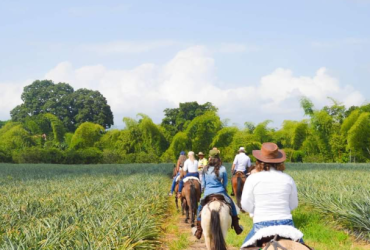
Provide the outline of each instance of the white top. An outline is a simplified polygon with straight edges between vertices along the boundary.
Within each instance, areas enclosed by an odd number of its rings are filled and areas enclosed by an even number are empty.
[[[245,183],[241,199],[241,205],[243,209],[253,215],[253,222],[256,223],[264,221],[277,220],[292,219],[291,211],[297,207],[298,205],[297,189],[294,180],[289,175],[271,168],[270,171],[264,171],[253,174],[248,177]]]
[[[191,173],[194,173],[198,171],[198,161],[196,160],[195,159],[193,163],[190,159],[187,159],[184,164],[184,166],[183,171]]]
[[[244,172],[246,169],[246,167],[250,167],[251,165],[251,161],[249,157],[243,152],[240,152],[240,153],[236,155],[234,160],[233,164],[235,164],[235,169],[233,170],[240,171]]]

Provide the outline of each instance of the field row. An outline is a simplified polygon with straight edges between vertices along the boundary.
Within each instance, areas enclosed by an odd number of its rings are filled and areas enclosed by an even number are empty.
[[[170,165],[148,165],[133,165],[75,166],[40,165],[27,166],[21,165],[0,165],[0,249],[147,249],[155,249],[160,235],[160,227],[167,208],[167,194],[169,182],[168,173],[172,170]]]

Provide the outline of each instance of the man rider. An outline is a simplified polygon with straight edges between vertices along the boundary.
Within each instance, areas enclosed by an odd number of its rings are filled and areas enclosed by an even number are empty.
[[[246,155],[244,147],[240,147],[238,153],[235,157],[232,167],[232,173],[234,176],[236,172],[244,172],[245,175],[247,175],[247,168],[251,167],[251,162],[250,158]],[[234,195],[233,190],[232,191],[231,195]]]
[[[204,167],[207,166],[208,162],[207,159],[204,158],[204,154],[201,152],[200,152],[196,155],[199,157],[198,164],[198,170],[200,177],[200,181],[202,181],[202,172]]]

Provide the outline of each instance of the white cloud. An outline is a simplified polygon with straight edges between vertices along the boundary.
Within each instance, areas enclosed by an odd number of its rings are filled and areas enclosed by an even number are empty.
[[[137,42],[131,41],[118,41],[105,43],[95,44],[86,44],[81,46],[81,49],[96,53],[101,55],[120,54],[134,54],[146,52],[153,50],[170,47],[178,43],[170,40],[159,40],[157,41],[144,42],[136,41]]]
[[[22,103],[21,96],[21,95],[23,91],[23,87],[31,83],[33,81],[29,80],[26,80],[26,81],[18,83],[5,82],[3,83],[0,82],[0,90],[1,88],[0,95],[0,120],[6,120],[10,119],[10,112],[13,108]]]
[[[349,86],[341,86],[338,80],[328,74],[326,68],[321,68],[312,76],[294,76],[292,70],[279,68],[268,75],[262,77],[259,83],[232,87],[221,87],[216,76],[215,63],[211,53],[205,46],[194,46],[178,52],[174,57],[164,65],[144,64],[132,69],[112,70],[100,65],[95,65],[75,68],[68,62],[63,62],[59,64],[45,75],[45,79],[51,79],[57,82],[69,82],[75,89],[84,88],[99,90],[107,99],[115,116],[115,124],[120,125],[123,116],[134,116],[139,112],[147,114],[159,123],[163,116],[164,108],[178,107],[179,102],[194,101],[199,103],[212,102],[218,107],[222,119],[230,118],[232,122],[236,122],[241,125],[246,121],[259,122],[268,119],[274,120],[277,127],[284,119],[303,119],[303,112],[298,101],[302,96],[306,96],[312,100],[318,109],[330,103],[329,96],[340,101],[349,106],[362,104],[365,100],[362,94]],[[18,89],[12,96],[20,96]],[[6,110],[15,105],[7,105]],[[4,94],[2,98],[9,99]]]

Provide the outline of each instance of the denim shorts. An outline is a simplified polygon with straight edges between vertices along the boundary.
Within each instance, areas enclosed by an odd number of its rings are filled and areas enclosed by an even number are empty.
[[[269,227],[270,226],[274,226],[285,225],[295,227],[292,219],[286,219],[284,220],[278,220],[266,221],[255,223],[254,222],[253,227],[247,236],[243,243],[243,244],[253,237],[257,231],[258,231],[263,228]],[[303,241],[304,240],[300,239],[300,242],[303,243]]]

